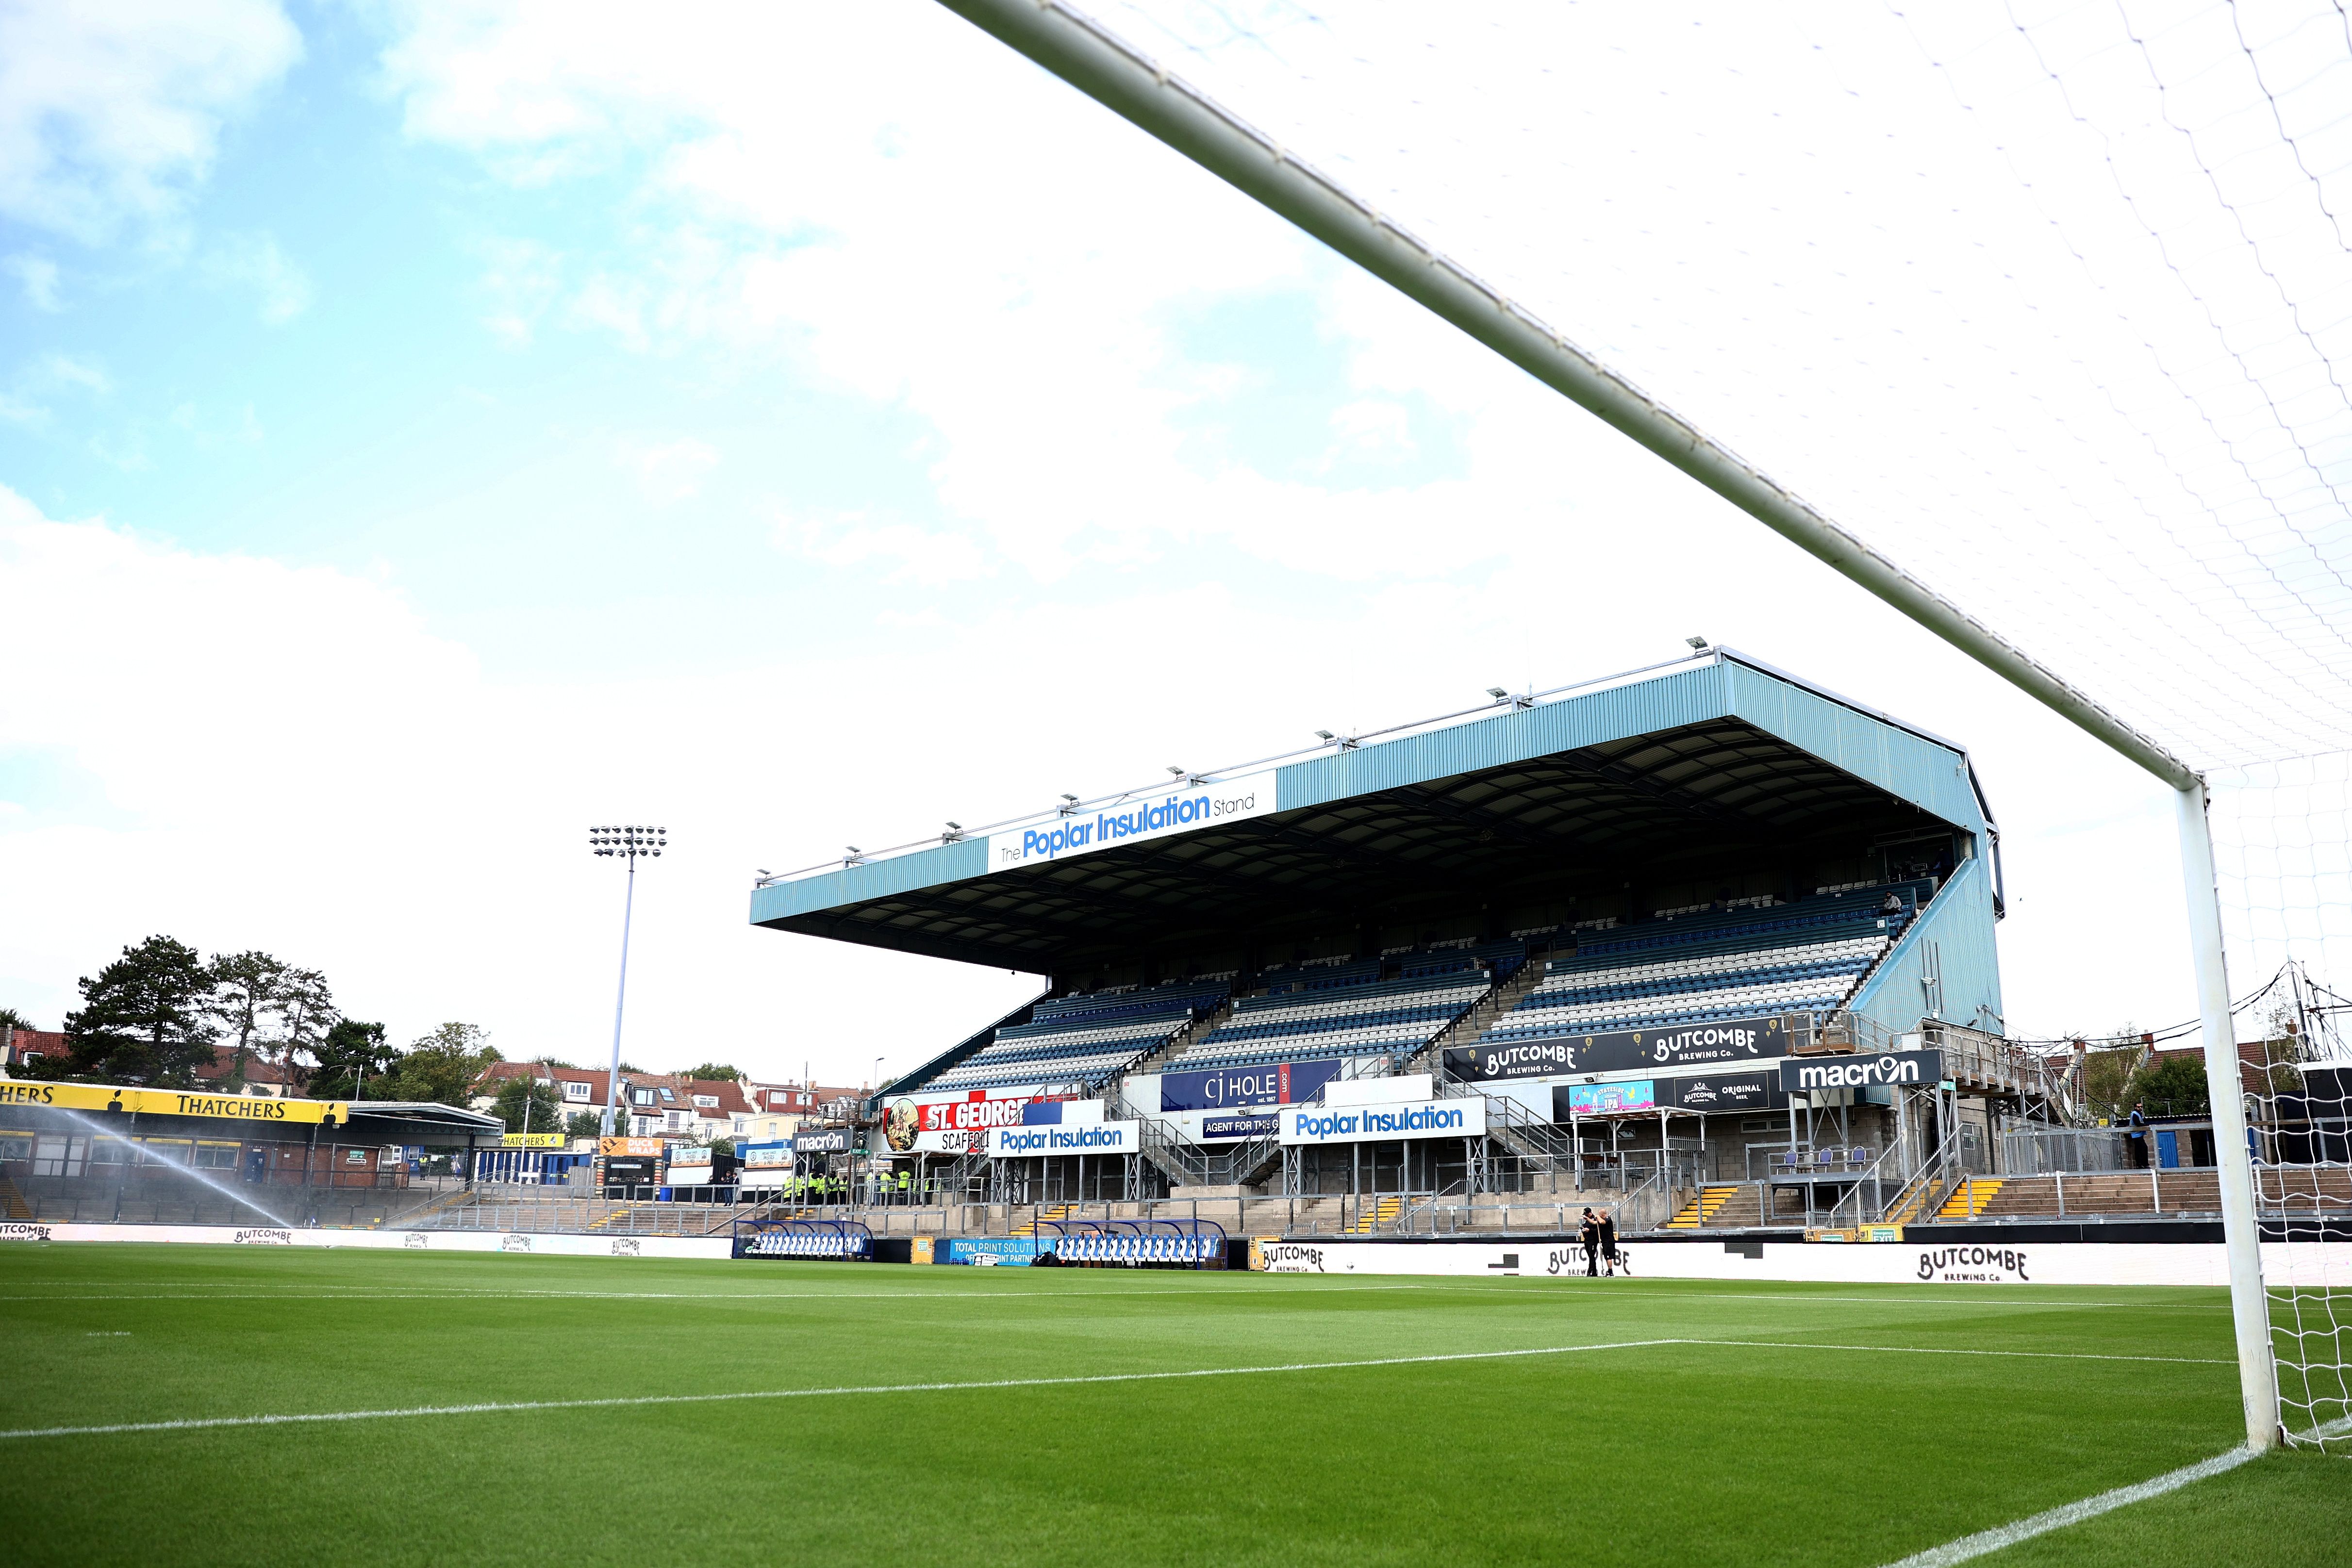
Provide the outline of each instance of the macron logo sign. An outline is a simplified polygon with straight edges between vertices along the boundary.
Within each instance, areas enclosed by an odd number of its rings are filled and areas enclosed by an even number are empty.
[[[1934,1084],[1943,1078],[1940,1051],[1926,1051],[1845,1056],[1783,1059],[1780,1067],[1782,1088],[1794,1093],[1894,1085]]]
[[[1270,771],[1217,783],[1198,784],[1162,797],[1064,817],[1052,823],[992,834],[989,840],[988,870],[994,872],[1048,862],[1096,851],[1268,814],[1276,810],[1276,775]]]

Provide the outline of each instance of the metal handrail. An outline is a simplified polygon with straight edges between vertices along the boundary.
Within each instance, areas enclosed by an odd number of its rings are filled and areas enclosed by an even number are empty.
[[[1864,1219],[1865,1207],[1862,1200],[1867,1183],[1871,1189],[1883,1195],[1884,1169],[1890,1160],[1895,1160],[1899,1170],[1903,1163],[1900,1157],[1905,1152],[1899,1144],[1889,1144],[1863,1171],[1854,1175],[1853,1188],[1834,1202],[1823,1216],[1824,1228],[1847,1228],[1880,1222],[1892,1206],[1876,1204],[1877,1215]],[[1853,1207],[1853,1218],[1841,1220],[1840,1214],[1850,1203]]]
[[[1916,1212],[1923,1214],[1942,1197],[1940,1187],[1948,1167],[1957,1159],[1957,1151],[1948,1145],[1939,1148],[1881,1209],[1880,1221],[1911,1205],[1913,1194],[1919,1194]]]

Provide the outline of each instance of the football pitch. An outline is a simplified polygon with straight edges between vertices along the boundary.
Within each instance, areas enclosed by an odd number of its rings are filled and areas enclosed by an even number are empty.
[[[0,1533],[10,1563],[1885,1563],[2222,1454],[2242,1437],[2228,1309],[2219,1291],[1878,1288],[1565,1279],[1456,1280],[650,1260],[124,1245],[9,1244],[0,1254],[7,1394],[0,1445]],[[2343,1564],[2352,1549],[2352,1463],[2290,1453],[2255,1462],[1976,1559],[1991,1563]]]

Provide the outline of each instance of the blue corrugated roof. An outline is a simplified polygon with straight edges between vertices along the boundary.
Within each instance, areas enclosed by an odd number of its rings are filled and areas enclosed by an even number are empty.
[[[1722,650],[1712,662],[1379,743],[1329,751],[1278,768],[1278,811],[1282,814],[1733,716],[1968,832],[1982,834],[1987,826],[1964,751],[1944,740],[1737,654]],[[988,874],[987,842],[975,837],[754,889],[751,920],[770,923],[898,895]]]

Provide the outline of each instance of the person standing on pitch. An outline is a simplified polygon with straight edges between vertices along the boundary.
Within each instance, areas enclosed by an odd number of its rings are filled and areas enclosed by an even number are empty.
[[[1598,1217],[1597,1232],[1600,1254],[1604,1261],[1608,1277],[1614,1277],[1620,1265],[1613,1211],[1604,1210]]]
[[[1599,1277],[1598,1261],[1601,1232],[1592,1209],[1588,1206],[1582,1209],[1579,1235],[1585,1255],[1588,1277]]]

